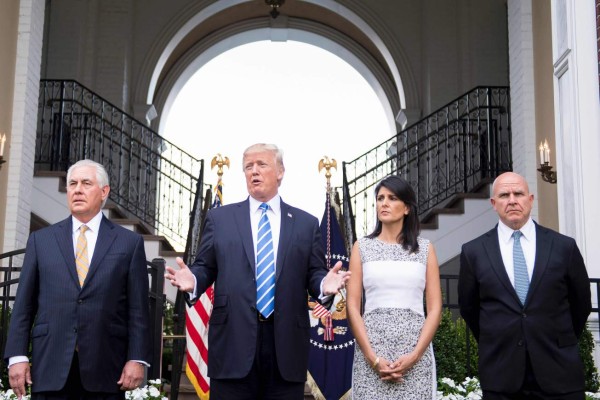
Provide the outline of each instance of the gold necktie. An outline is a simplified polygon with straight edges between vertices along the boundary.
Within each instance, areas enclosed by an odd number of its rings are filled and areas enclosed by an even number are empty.
[[[76,256],[76,262],[77,272],[79,279],[80,286],[83,287],[84,282],[88,271],[89,265],[87,243],[85,233],[89,228],[85,225],[80,226],[80,232],[77,243]]]

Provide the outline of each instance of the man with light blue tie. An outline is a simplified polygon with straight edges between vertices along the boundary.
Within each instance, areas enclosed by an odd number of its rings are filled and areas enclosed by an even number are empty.
[[[584,368],[578,352],[578,339],[583,331],[591,309],[590,284],[581,253],[573,239],[537,224],[530,216],[534,198],[524,178],[516,173],[508,172],[497,177],[493,184],[491,202],[500,219],[496,228],[462,246],[459,284],[459,302],[461,314],[479,343],[479,374],[484,400],[542,399],[581,400],[585,399],[584,384]]]
[[[263,399],[303,399],[303,391],[307,373],[310,325],[307,310],[308,294],[325,302],[342,287],[349,277],[349,272],[340,272],[341,262],[327,272],[318,221],[315,217],[282,201],[278,192],[285,171],[281,149],[271,144],[255,144],[244,151],[243,165],[249,197],[245,201],[213,209],[208,212],[198,253],[194,262],[189,268],[178,258],[179,270],[167,267],[166,278],[180,290],[191,293],[194,300],[214,282],[214,302],[210,322],[208,345],[208,372],[211,387],[210,400]]]

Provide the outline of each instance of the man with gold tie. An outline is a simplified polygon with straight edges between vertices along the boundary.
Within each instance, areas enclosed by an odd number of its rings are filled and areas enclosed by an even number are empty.
[[[143,239],[140,235],[113,224],[100,211],[109,196],[108,174],[102,165],[90,160],[81,160],[69,168],[67,175],[67,198],[71,216],[58,223],[32,233],[29,238],[10,324],[4,357],[9,361],[9,384],[19,398],[25,394],[27,385],[31,385],[33,399],[124,399],[125,391],[139,387],[144,377],[144,368],[150,361],[148,297],[148,282]],[[27,355],[30,342],[32,351],[31,365]]]

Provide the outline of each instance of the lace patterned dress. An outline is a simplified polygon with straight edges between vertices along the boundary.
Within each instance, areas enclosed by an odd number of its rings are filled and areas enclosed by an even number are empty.
[[[363,284],[365,292],[365,307],[363,317],[370,343],[376,354],[388,360],[394,360],[403,354],[409,353],[415,347],[425,320],[423,307],[427,258],[429,247],[429,240],[418,237],[419,252],[411,254],[399,244],[388,244],[377,239],[361,238],[359,244],[363,274]],[[352,395],[355,400],[382,399],[430,400],[436,398],[436,383],[435,362],[431,345],[424,355],[409,371],[400,383],[381,380],[361,351],[355,351],[353,370]]]

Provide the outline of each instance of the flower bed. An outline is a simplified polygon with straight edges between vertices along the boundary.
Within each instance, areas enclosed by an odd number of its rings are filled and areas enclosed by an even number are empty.
[[[482,399],[482,392],[478,378],[471,378],[467,377],[462,383],[456,384],[451,378],[441,378],[438,382],[437,400],[449,400]],[[586,392],[586,400],[600,399],[600,393]]]
[[[162,383],[160,379],[150,380],[146,386],[126,392],[124,397],[128,400],[168,400],[160,390],[160,388]],[[12,389],[5,390],[4,392],[2,383],[0,380],[0,400],[18,400]],[[31,396],[27,395],[21,398],[25,400],[29,400]]]

